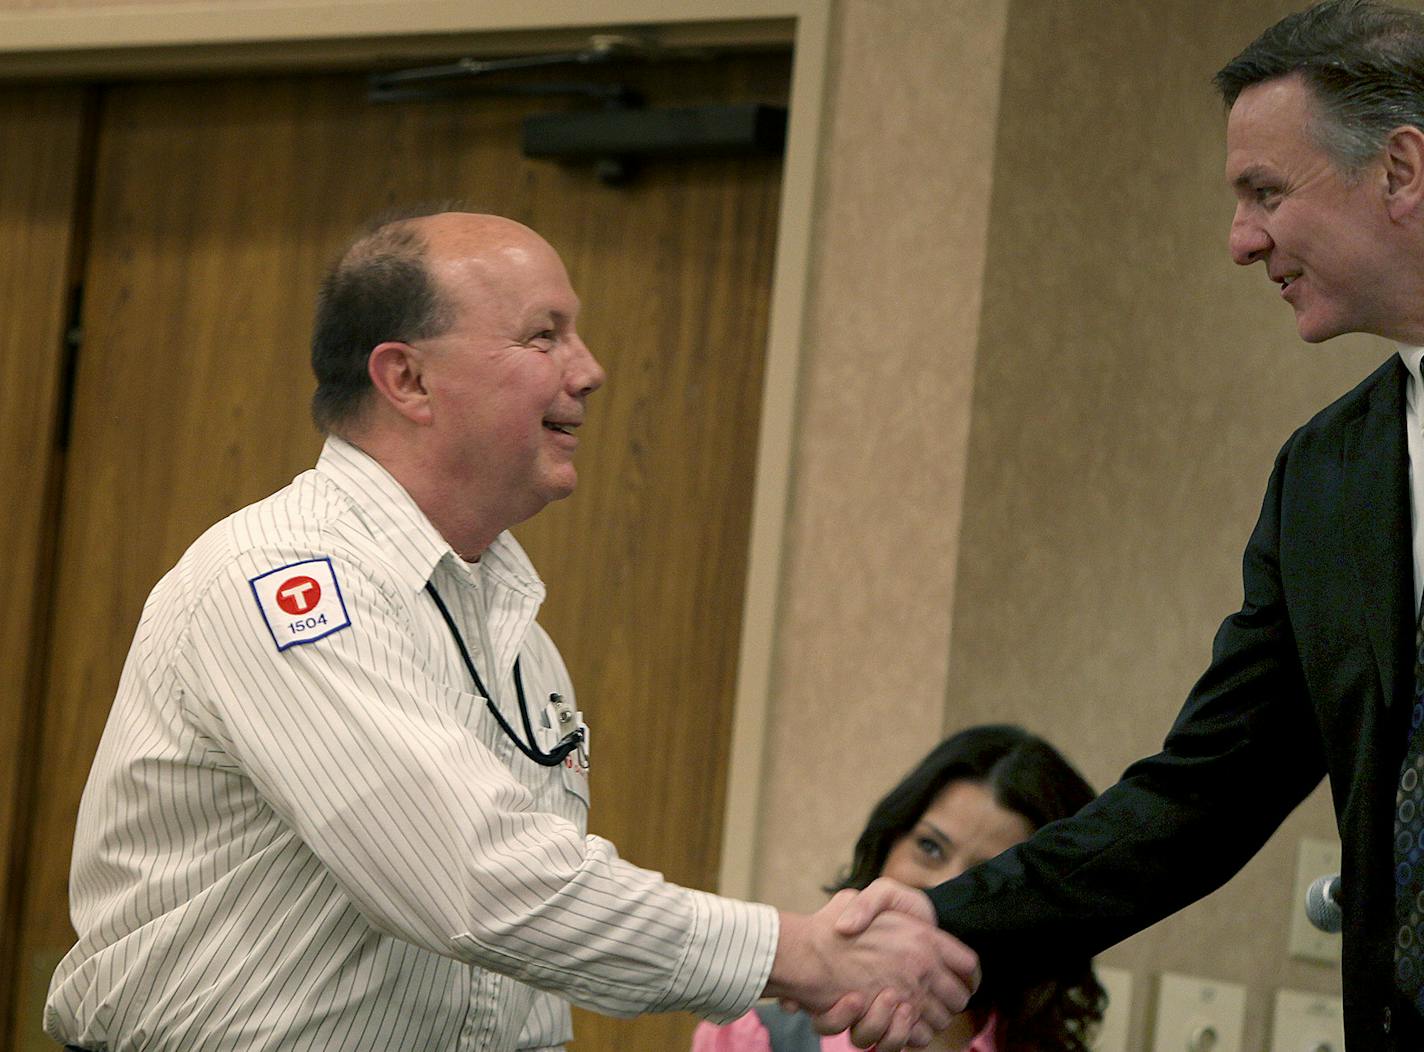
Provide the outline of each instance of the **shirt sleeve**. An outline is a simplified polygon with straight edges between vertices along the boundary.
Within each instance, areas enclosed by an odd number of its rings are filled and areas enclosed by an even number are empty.
[[[247,583],[253,568],[240,558],[201,594],[176,664],[187,716],[214,745],[213,762],[252,782],[258,803],[280,815],[373,927],[433,952],[490,969],[614,1016],[679,1009],[717,1018],[733,1018],[752,1003],[766,983],[778,934],[775,910],[678,887],[619,858],[613,846],[555,815],[534,809],[531,795],[472,730],[483,717],[484,699],[437,681],[411,629],[409,605],[353,561],[333,560],[351,624],[316,641],[279,650]]]

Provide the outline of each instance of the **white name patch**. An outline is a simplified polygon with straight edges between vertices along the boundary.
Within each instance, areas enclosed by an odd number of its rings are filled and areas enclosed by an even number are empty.
[[[311,643],[351,624],[330,558],[317,558],[284,566],[249,579],[259,607],[279,651],[301,644]]]

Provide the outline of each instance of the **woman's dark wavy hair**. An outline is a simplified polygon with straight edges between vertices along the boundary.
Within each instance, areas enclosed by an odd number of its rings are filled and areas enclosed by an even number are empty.
[[[944,787],[957,780],[985,785],[999,805],[1025,817],[1035,830],[1050,822],[1073,815],[1096,796],[1093,789],[1051,744],[1015,725],[984,725],[963,730],[942,742],[875,806],[855,847],[851,865],[827,891],[865,887],[880,875],[892,847],[913,829]],[[1003,1022],[1004,1052],[1089,1052],[1090,1042],[1102,1018],[1108,997],[1086,960],[1081,965],[1027,989],[999,992],[993,1004]]]

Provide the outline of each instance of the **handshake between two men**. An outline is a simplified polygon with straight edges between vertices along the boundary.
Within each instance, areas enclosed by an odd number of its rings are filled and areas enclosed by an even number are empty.
[[[925,1047],[965,1006],[981,981],[977,955],[963,943],[938,928],[935,911],[924,892],[882,877],[861,891],[841,890],[821,910],[809,916],[782,913],[780,937],[765,994],[807,1011],[822,1034],[836,1033],[849,1028],[853,1044],[886,1052]]]

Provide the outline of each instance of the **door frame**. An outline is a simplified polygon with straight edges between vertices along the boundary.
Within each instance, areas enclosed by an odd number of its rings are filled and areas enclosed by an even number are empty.
[[[782,177],[742,618],[718,882],[721,893],[747,899],[755,888],[756,854],[771,689],[789,525],[791,480],[814,213],[817,161],[820,150],[832,0],[547,0],[537,5],[518,0],[293,0],[275,7],[270,0],[204,0],[172,6],[167,1],[119,5],[92,1],[59,9],[0,10],[0,80],[307,69],[451,51],[451,43],[473,51],[549,49],[586,41],[591,31],[641,33],[667,45],[789,45],[794,49],[788,134]]]

